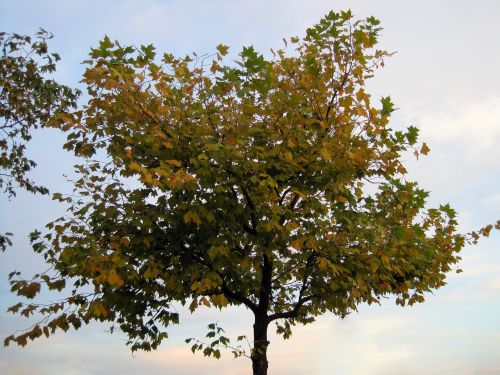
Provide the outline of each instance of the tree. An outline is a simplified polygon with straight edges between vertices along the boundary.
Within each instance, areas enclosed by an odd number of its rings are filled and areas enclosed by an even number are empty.
[[[19,303],[9,309],[13,313],[45,315],[45,319],[25,333],[5,339],[23,346],[30,340],[94,320],[113,322],[127,335],[132,349],[154,350],[166,336],[165,327],[179,321],[173,303],[189,304],[191,312],[201,305],[223,308],[229,305],[244,306],[254,314],[252,359],[253,374],[267,374],[268,325],[275,322],[277,331],[288,339],[294,325],[310,323],[325,311],[343,317],[362,303],[378,303],[383,296],[395,295],[398,305],[424,302],[424,293],[445,285],[445,275],[460,260],[458,253],[469,237],[456,231],[455,211],[448,205],[426,209],[428,193],[407,179],[401,155],[413,151],[417,157],[430,151],[425,143],[417,147],[418,129],[392,130],[388,125],[394,106],[389,97],[382,98],[380,107],[373,107],[364,83],[389,54],[375,48],[380,28],[376,18],[354,21],[350,12],[330,13],[300,39],[292,36],[268,61],[251,47],[244,48],[238,60],[224,65],[228,47],[220,44],[215,55],[177,57],[165,53],[159,62],[152,45],[135,48],[105,39],[91,52],[83,78],[90,99],[82,109],[57,115],[51,121],[69,133],[65,148],[82,158],[72,195],[54,194],[54,198],[69,204],[68,215],[48,224],[48,234],[32,233],[33,250],[42,254],[52,269],[28,281],[15,272],[10,275],[13,293],[33,299],[43,286],[59,291],[72,284],[70,296],[52,304]],[[211,344],[194,343],[193,350],[220,357],[219,347],[230,345],[218,327],[210,324]],[[469,239],[490,234],[491,224]]]
[[[3,171],[0,175],[0,186],[10,197],[14,196],[16,186],[23,188],[34,193],[48,194],[47,189],[34,183],[25,175],[37,164],[25,155],[26,144],[31,138],[31,131],[40,126],[46,126],[49,119],[57,109],[66,110],[70,107],[76,107],[77,92],[44,76],[55,71],[57,62],[60,58],[58,54],[48,52],[47,41],[52,38],[51,34],[42,29],[36,35],[34,42],[30,36],[15,34],[0,33],[0,47],[1,51],[0,62],[0,129],[2,136],[0,143],[1,154],[0,159],[0,167]]]
[[[46,75],[54,72],[56,68],[56,62],[60,59],[58,54],[48,52],[47,41],[52,38],[51,34],[42,29],[36,34],[35,40],[25,35],[0,33],[0,175],[0,187],[10,198],[16,195],[16,188],[22,188],[33,193],[48,194],[47,187],[38,185],[26,176],[36,165],[35,161],[29,159],[26,155],[26,144],[31,138],[32,131],[40,126],[46,126],[49,119],[58,109],[64,111],[71,107],[76,107],[76,102],[79,92],[47,78]],[[6,246],[11,244],[9,237],[10,233],[0,236],[0,249],[5,250]]]

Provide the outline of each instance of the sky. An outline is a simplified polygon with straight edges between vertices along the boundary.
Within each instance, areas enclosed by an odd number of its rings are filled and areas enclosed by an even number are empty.
[[[200,54],[213,52],[218,43],[230,45],[234,57],[243,46],[251,45],[266,54],[282,45],[281,37],[300,36],[330,10],[351,9],[358,19],[374,15],[382,21],[381,48],[396,52],[368,84],[368,90],[375,98],[389,94],[397,108],[390,125],[394,128],[417,126],[432,152],[418,162],[407,156],[409,177],[431,192],[429,204],[450,203],[459,213],[460,230],[467,232],[500,219],[500,51],[500,0],[461,1],[457,0],[428,1],[382,0],[351,1],[247,0],[135,0],[112,1],[0,0],[0,31],[34,34],[40,26],[55,33],[49,47],[63,57],[55,77],[67,85],[78,86],[83,70],[81,62],[104,35],[126,44],[154,44],[158,51],[182,55],[194,51]],[[312,375],[343,374],[500,374],[500,231],[475,246],[467,246],[462,253],[461,274],[449,273],[448,285],[427,296],[425,303],[408,308],[397,307],[392,299],[384,300],[380,306],[363,306],[342,320],[328,313],[309,326],[295,328],[292,339],[284,341],[273,334],[269,350],[270,374]],[[122,335],[107,333],[108,325],[93,324],[76,331],[37,340],[24,348],[13,346],[0,349],[0,366],[3,374],[83,375],[147,373],[151,375],[249,374],[251,365],[248,359],[232,359],[231,353],[224,353],[221,361],[191,354],[183,339],[190,337],[202,338],[207,324],[218,320],[230,337],[251,333],[252,315],[242,309],[231,308],[223,312],[204,310],[192,315],[181,309],[181,325],[170,329],[170,338],[154,352],[131,354]],[[19,192],[16,199],[9,201],[6,196],[0,196],[0,232],[15,232],[14,246],[0,256],[0,334],[2,338],[34,323],[4,312],[16,300],[9,292],[7,274],[14,269],[28,275],[44,269],[42,259],[31,254],[26,238],[28,233],[64,213],[64,207],[44,197]],[[64,138],[55,131],[36,133],[28,152],[39,164],[32,177],[54,192],[71,190],[63,175],[70,174],[74,159],[60,148]]]

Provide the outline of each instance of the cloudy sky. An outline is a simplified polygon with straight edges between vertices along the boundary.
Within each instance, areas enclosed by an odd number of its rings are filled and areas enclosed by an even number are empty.
[[[381,19],[384,29],[380,47],[396,53],[368,85],[374,97],[390,94],[398,109],[393,118],[393,128],[414,125],[421,129],[421,138],[431,147],[431,153],[417,163],[408,156],[410,176],[431,192],[430,204],[449,203],[458,210],[462,231],[468,231],[500,219],[500,24],[500,0],[461,1],[457,0],[428,1],[376,0],[359,1],[279,0],[150,0],[96,1],[0,0],[0,31],[33,34],[40,26],[54,33],[51,49],[60,53],[63,59],[58,68],[57,78],[68,85],[77,86],[84,68],[80,63],[105,34],[125,44],[154,44],[158,51],[179,54],[212,52],[218,43],[229,44],[234,55],[244,46],[253,45],[262,52],[281,46],[281,37],[300,35],[330,10],[352,9],[358,19],[373,15]],[[390,298],[379,306],[364,306],[343,320],[327,314],[312,325],[296,329],[288,342],[273,336],[269,352],[270,374],[316,375],[339,374],[500,374],[500,235],[499,231],[476,246],[463,249],[463,274],[449,274],[447,286],[428,296],[426,303],[409,308],[396,307]],[[230,309],[222,313],[203,311],[193,316],[181,316],[181,326],[171,329],[171,338],[155,352],[132,355],[119,334],[108,335],[107,326],[91,325],[78,331],[38,340],[23,349],[13,346],[0,349],[0,366],[4,374],[83,375],[147,373],[151,375],[249,374],[250,362],[246,359],[233,360],[229,352],[219,361],[192,355],[183,339],[192,336],[203,337],[205,324],[218,320],[231,337],[250,333],[252,318],[246,310]],[[0,232],[15,232],[15,246],[0,256],[0,334],[2,338],[31,323],[4,312],[15,301],[8,291],[7,274],[15,268],[28,274],[43,270],[41,259],[31,255],[25,237],[30,231],[61,215],[64,208],[43,197],[36,197],[20,192],[15,200],[9,202],[5,196],[0,197]],[[71,171],[72,159],[60,149],[62,137],[54,131],[36,135],[30,146],[30,154],[40,164],[33,176],[54,191],[68,191],[63,174]]]

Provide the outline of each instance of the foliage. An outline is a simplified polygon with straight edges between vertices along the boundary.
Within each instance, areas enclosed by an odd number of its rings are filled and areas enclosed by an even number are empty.
[[[48,194],[48,190],[28,178],[27,174],[37,164],[26,156],[26,144],[31,138],[32,131],[40,126],[46,126],[48,121],[56,110],[66,110],[70,107],[75,106],[78,92],[57,83],[51,79],[47,79],[46,75],[54,72],[56,68],[56,62],[60,59],[58,54],[48,52],[47,42],[53,36],[42,28],[33,40],[30,36],[15,34],[0,33],[0,177],[0,188],[11,197],[15,196],[15,187],[20,187],[34,193]]]
[[[394,106],[389,97],[382,98],[380,107],[373,106],[364,84],[389,53],[374,48],[380,31],[378,19],[354,21],[350,12],[330,13],[303,38],[292,37],[268,59],[250,47],[244,47],[237,62],[223,63],[229,47],[220,44],[215,55],[177,58],[169,53],[157,58],[153,46],[126,47],[105,37],[91,53],[83,79],[89,94],[88,104],[79,110],[58,115],[55,121],[69,134],[65,148],[82,158],[72,195],[54,194],[54,199],[69,203],[68,215],[48,224],[48,234],[33,233],[33,249],[44,256],[53,269],[28,282],[15,273],[11,275],[12,291],[32,299],[43,285],[59,292],[70,282],[73,290],[68,298],[48,306],[20,303],[9,310],[28,316],[37,311],[47,319],[28,332],[5,339],[23,345],[29,340],[93,320],[114,322],[127,335],[132,349],[153,350],[166,336],[165,327],[179,320],[172,303],[188,304],[192,312],[202,305],[221,309],[230,305],[243,305],[255,314],[252,357],[254,374],[266,374],[267,325],[275,321],[278,333],[289,338],[293,324],[306,324],[327,311],[343,317],[363,303],[378,303],[383,296],[395,295],[398,305],[424,302],[424,293],[445,285],[445,275],[460,259],[457,254],[466,242],[466,236],[457,232],[456,212],[448,205],[426,209],[428,193],[407,179],[401,156],[405,153],[427,154],[427,144],[417,145],[418,129],[394,130],[387,125]],[[209,354],[218,356],[217,345],[228,346],[225,339],[208,346]]]
[[[224,336],[225,331],[216,323],[210,323],[207,327],[209,331],[206,335],[206,339],[212,339],[212,341],[208,343],[195,338],[189,338],[184,341],[188,344],[194,342],[190,350],[194,353],[198,351],[202,352],[204,356],[208,357],[212,356],[218,359],[221,357],[221,349],[226,350],[230,350],[236,359],[237,358],[242,356],[250,358],[245,348],[240,344],[236,346],[231,346],[229,337]],[[240,342],[245,341],[251,352],[251,345],[246,336],[238,336],[237,341]]]

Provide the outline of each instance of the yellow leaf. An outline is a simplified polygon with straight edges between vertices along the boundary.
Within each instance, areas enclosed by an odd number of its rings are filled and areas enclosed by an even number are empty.
[[[210,303],[204,296],[200,298],[200,302],[207,307],[209,307],[210,309],[211,305]]]
[[[298,250],[302,249],[303,245],[303,241],[301,239],[298,239],[294,240],[291,244],[291,246]]]
[[[430,150],[430,148],[426,145],[428,144],[424,143],[423,144],[421,148],[420,153],[424,155],[427,155]]]
[[[185,174],[184,177],[184,182],[189,183],[196,184],[197,182],[197,180],[193,175],[189,174]]]
[[[317,262],[318,266],[321,270],[325,270],[329,265],[329,261],[328,260],[324,258],[319,258]]]
[[[141,181],[146,184],[153,184],[153,177],[150,173],[145,172],[142,176]]]
[[[102,302],[98,301],[93,301],[95,302],[92,302],[89,308],[89,310],[91,309],[93,313],[96,317],[102,316],[105,318],[107,317],[108,313]]]
[[[340,266],[338,265],[332,264],[331,263],[330,268],[335,276],[339,275],[344,269]]]
[[[167,160],[165,161],[169,164],[177,167],[181,167],[182,165],[182,163],[180,161],[176,160]]]
[[[309,237],[305,244],[307,248],[314,249],[317,247],[317,242],[315,238],[311,237]]]
[[[247,258],[244,258],[240,263],[240,268],[244,270],[249,270],[252,264],[251,265],[251,260]]]
[[[285,225],[285,229],[289,232],[293,231],[293,230],[298,228],[300,226],[295,222],[289,222]]]
[[[223,56],[227,55],[229,48],[229,46],[221,44],[219,44],[216,48],[219,53]]]
[[[331,161],[331,154],[327,148],[322,148],[321,150],[320,148],[320,153],[324,160],[327,161]]]
[[[203,279],[201,282],[201,287],[203,291],[212,289],[213,285],[211,280],[209,279]]]
[[[359,89],[357,93],[356,92],[356,97],[358,101],[359,101],[363,100],[366,96],[366,94],[363,89]]]
[[[108,282],[111,286],[116,287],[121,287],[124,283],[124,282],[118,275],[115,270],[111,270],[108,275]]]
[[[217,304],[222,307],[222,306],[226,306],[228,304],[228,300],[226,298],[223,294],[219,295],[218,294],[217,300]]]
[[[171,175],[168,179],[168,180],[167,184],[170,189],[174,189],[175,188],[180,184],[182,183],[182,179],[179,176],[175,175]]]
[[[226,142],[232,146],[233,146],[237,144],[237,139],[235,137],[231,136],[227,136],[225,139]]]
[[[210,70],[213,73],[215,73],[221,68],[219,64],[214,60],[212,63]]]
[[[191,286],[191,291],[196,292],[201,288],[201,283],[199,282],[194,282]]]
[[[135,171],[140,171],[141,169],[141,168],[137,163],[133,162],[129,164],[129,169]]]
[[[200,225],[202,222],[197,214],[191,211],[188,211],[184,216],[183,218],[185,223],[193,222],[197,224],[198,225]]]

